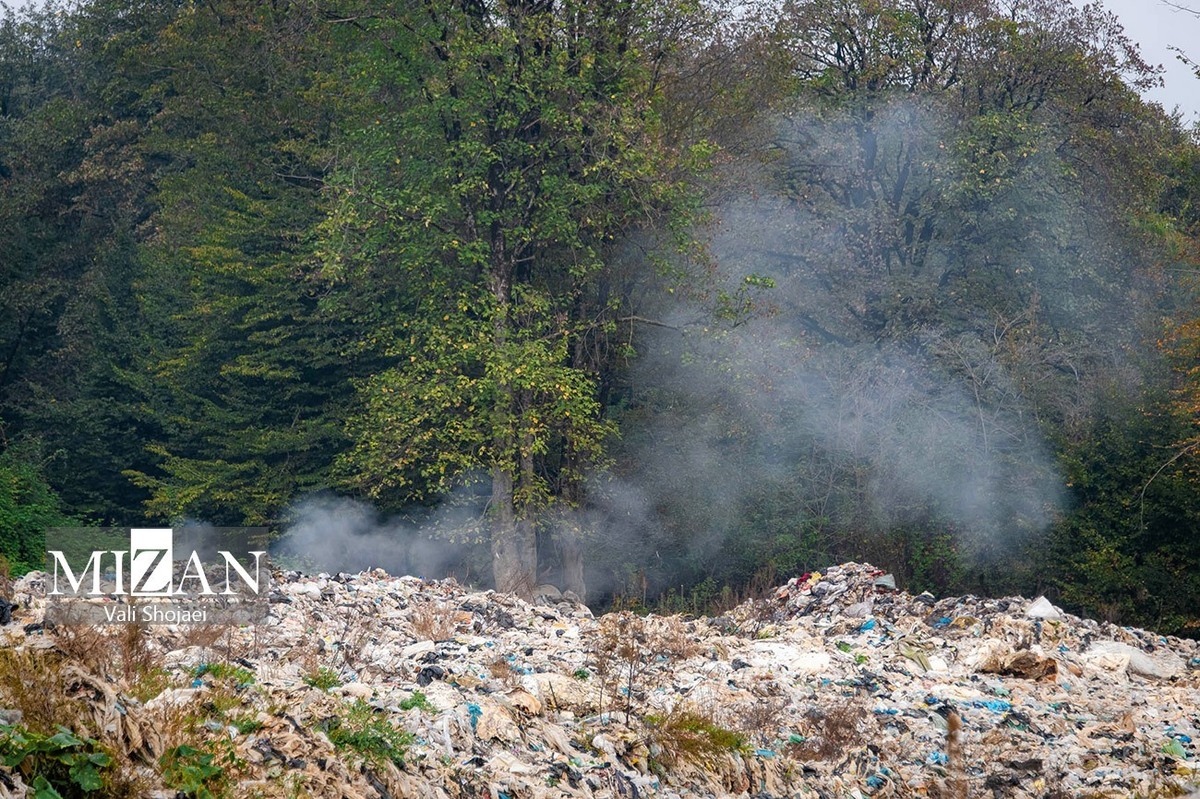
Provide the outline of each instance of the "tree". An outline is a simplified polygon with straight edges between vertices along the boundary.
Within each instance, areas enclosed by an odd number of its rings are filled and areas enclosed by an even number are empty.
[[[1060,502],[1057,451],[1043,436],[1087,418],[1099,395],[1152,377],[1152,320],[1168,303],[1160,243],[1145,235],[1147,207],[1159,190],[1162,158],[1175,136],[1170,122],[1140,101],[1134,88],[1154,78],[1109,14],[1048,3],[1008,4],[952,0],[816,0],[785,5],[778,36],[794,70],[795,90],[760,157],[759,183],[722,206],[726,231],[711,248],[727,272],[768,276],[776,286],[764,294],[773,316],[680,348],[691,364],[648,367],[627,442],[641,425],[653,432],[654,450],[631,450],[643,463],[630,469],[667,528],[703,532],[675,548],[696,578],[746,580],[763,551],[781,563],[868,556],[903,575],[912,570],[915,551],[936,551],[948,539],[971,571],[952,563],[938,571],[971,579],[970,589],[1013,590],[1029,575],[1015,568],[1065,506]]]
[[[140,310],[156,334],[129,380],[159,428],[146,443],[157,462],[128,474],[151,493],[146,507],[159,518],[194,517],[225,524],[276,524],[299,495],[329,487],[332,458],[345,444],[341,426],[355,361],[345,353],[352,337],[346,320],[330,312],[326,286],[314,277],[311,249],[327,155],[324,151],[335,115],[335,100],[322,78],[334,63],[326,23],[311,3],[261,3],[226,0],[186,8],[140,56],[152,79],[143,91],[161,99],[141,151],[169,163],[156,183],[150,230],[140,249],[146,266]]]
[[[158,4],[99,2],[68,8],[51,5],[35,11],[6,12],[0,28],[0,112],[0,234],[9,244],[0,258],[0,416],[8,444],[25,443],[47,453],[43,472],[73,513],[99,520],[129,518],[142,498],[120,474],[146,461],[140,440],[149,432],[120,375],[131,367],[140,332],[134,288],[140,271],[135,248],[138,225],[143,222],[152,166],[133,149],[151,110],[131,85],[139,73],[125,69],[129,55],[155,36],[173,11]]]
[[[357,49],[349,65],[361,118],[374,123],[347,133],[347,157],[331,181],[334,206],[327,222],[330,277],[380,287],[381,306],[364,343],[392,363],[360,384],[361,409],[349,427],[356,443],[342,462],[349,483],[375,497],[409,497],[440,493],[484,473],[491,485],[487,529],[497,589],[529,594],[537,581],[537,525],[554,507],[579,502],[580,475],[604,462],[605,441],[613,432],[597,398],[599,374],[582,353],[613,332],[618,300],[605,286],[605,257],[616,237],[689,206],[682,178],[691,170],[693,153],[669,148],[662,142],[654,68],[665,48],[651,37],[673,9],[637,2],[503,0],[465,4],[428,1],[347,15],[344,24]]]

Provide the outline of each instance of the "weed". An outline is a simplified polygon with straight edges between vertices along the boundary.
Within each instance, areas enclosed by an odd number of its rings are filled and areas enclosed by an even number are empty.
[[[586,681],[591,675],[587,669],[583,668],[579,668],[574,671],[572,675],[575,679],[582,681]]]
[[[487,667],[490,674],[508,688],[516,687],[519,683],[519,675],[513,667],[511,662],[504,656],[500,655],[494,660],[489,663]]]
[[[198,647],[206,649],[213,648],[221,638],[225,631],[222,626],[205,624],[190,625],[184,630],[181,643],[183,647]]]
[[[159,695],[170,686],[170,674],[164,669],[160,667],[147,667],[145,670],[135,675],[129,686],[129,693],[143,703]]]
[[[11,564],[8,558],[0,553],[0,598],[7,599],[11,599],[13,585]]]
[[[653,620],[647,618],[647,625],[656,654],[677,659],[686,659],[698,654],[701,648],[694,638],[691,628],[678,615],[668,617],[659,617]]]
[[[748,637],[758,640],[774,637],[777,633],[775,625],[778,619],[778,606],[769,600],[760,598],[753,598],[748,600],[732,612],[738,623],[741,632]]]
[[[595,646],[592,650],[592,672],[600,679],[602,693],[614,688],[620,694],[626,725],[630,722],[635,702],[653,676],[664,674],[664,669],[672,660],[690,657],[699,651],[698,645],[693,641],[688,626],[677,617],[662,619],[645,618],[627,611],[605,615],[599,623]]]
[[[785,750],[786,754],[798,760],[827,760],[838,755],[850,747],[861,742],[863,738],[859,730],[865,716],[862,709],[846,702],[827,709],[815,708],[809,710],[806,715],[810,725],[812,734],[803,741],[789,743]]]
[[[380,769],[389,762],[401,767],[406,752],[413,740],[413,735],[395,728],[386,717],[378,715],[371,706],[361,700],[357,700],[343,717],[334,716],[322,722],[322,727],[338,750],[349,750],[359,755],[366,763]]]
[[[161,759],[164,783],[181,794],[192,799],[213,799],[226,793],[227,779],[222,768],[214,763],[215,757],[214,753],[201,750],[186,744],[171,748]]]
[[[64,660],[60,652],[5,649],[0,649],[0,697],[5,705],[20,712],[25,726],[36,733],[52,734],[58,725],[75,717],[78,711],[67,694],[63,672]]]
[[[102,774],[114,764],[113,757],[101,750],[97,741],[77,736],[66,727],[59,726],[53,735],[44,735],[19,726],[0,725],[0,761],[5,767],[18,769],[38,797],[51,797],[99,791],[105,784]]]
[[[431,713],[435,713],[436,709],[429,701],[423,692],[419,691],[414,691],[410,697],[401,701],[399,705],[400,709],[406,711],[415,708]]]
[[[352,610],[347,610],[340,635],[333,645],[341,661],[342,665],[357,669],[361,668],[363,651],[371,641],[374,627],[370,618]]]
[[[142,674],[151,670],[154,665],[154,653],[149,644],[149,628],[143,624],[128,624],[121,626],[115,635],[108,637],[116,639],[118,655],[125,679],[133,682]]]
[[[758,697],[737,704],[732,708],[733,726],[766,747],[776,738],[784,719],[784,712],[788,706],[788,700],[784,697],[775,698]]]
[[[206,674],[211,675],[214,680],[233,680],[239,687],[255,683],[255,675],[249,669],[223,662],[200,664],[193,669],[192,673],[194,677],[201,677]]]
[[[262,729],[264,725],[257,718],[247,715],[241,715],[228,718],[228,723],[236,729],[240,734],[245,735],[251,734]]]
[[[311,686],[327,692],[332,688],[344,685],[337,673],[327,667],[322,666],[315,671],[303,677],[304,683]]]
[[[112,641],[99,627],[76,624],[63,624],[46,629],[47,637],[54,643],[54,648],[64,656],[67,661],[73,662],[94,673],[108,676],[111,672],[114,664],[112,656]]]
[[[453,638],[457,631],[457,625],[455,619],[455,611],[451,608],[432,602],[423,602],[413,606],[410,612],[410,620],[417,640],[444,641]]]
[[[686,762],[700,765],[709,764],[722,755],[747,751],[746,739],[739,733],[720,726],[711,715],[696,708],[679,707],[665,715],[649,715],[644,718],[652,756],[664,766],[673,767],[682,762]]]
[[[225,686],[207,692],[202,707],[218,720],[225,720],[231,711],[242,707],[243,699],[237,692]]]

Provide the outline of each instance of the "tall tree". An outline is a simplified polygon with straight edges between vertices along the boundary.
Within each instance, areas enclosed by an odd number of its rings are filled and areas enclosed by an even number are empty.
[[[336,114],[336,96],[323,81],[337,60],[328,43],[328,26],[314,4],[303,2],[264,3],[221,0],[187,7],[141,56],[153,79],[146,91],[161,99],[143,147],[171,164],[157,180],[153,215],[141,251],[146,264],[141,310],[156,334],[132,381],[161,431],[146,443],[157,458],[151,468],[131,470],[132,479],[150,492],[148,509],[159,518],[197,517],[224,524],[278,524],[297,495],[328,487],[333,456],[344,444],[341,415],[355,364],[344,352],[349,338],[345,322],[328,311],[325,286],[314,279],[311,257],[312,232],[320,217],[319,199],[328,155],[323,151]]]
[[[615,238],[688,206],[683,177],[693,154],[667,147],[662,138],[654,66],[667,50],[654,32],[673,9],[650,3],[604,0],[456,2],[429,0],[346,14],[347,33],[363,43],[350,67],[366,127],[349,132],[345,160],[334,181],[328,272],[336,278],[382,287],[381,315],[372,319],[367,341],[393,363],[360,385],[362,409],[350,426],[356,444],[343,460],[349,483],[378,497],[441,492],[484,473],[491,486],[487,528],[497,589],[529,594],[537,580],[537,524],[555,506],[578,501],[578,475],[604,461],[605,439],[613,433],[598,401],[596,363],[580,359],[581,343],[612,333],[618,297],[605,292],[605,256]]]
[[[39,442],[47,454],[44,471],[75,514],[110,521],[135,513],[142,498],[121,475],[121,470],[146,462],[141,440],[150,432],[120,375],[132,365],[141,332],[134,289],[140,270],[135,244],[145,216],[154,165],[141,157],[135,147],[155,106],[134,88],[142,76],[132,55],[157,36],[174,9],[155,3],[98,2],[66,7],[50,5],[38,10],[5,13],[0,33],[0,161],[0,234],[9,243],[0,258],[0,425],[11,442]]]

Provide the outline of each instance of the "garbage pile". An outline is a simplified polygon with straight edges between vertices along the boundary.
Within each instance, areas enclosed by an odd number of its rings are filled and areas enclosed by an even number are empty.
[[[749,602],[721,617],[690,619],[617,613],[594,617],[587,607],[545,586],[534,605],[506,595],[376,571],[351,575],[276,574],[268,623],[233,629],[150,626],[138,632],[137,668],[118,667],[115,654],[81,661],[57,673],[71,697],[70,729],[127,759],[151,796],[199,795],[198,785],[232,796],[396,797],[530,799],[545,797],[1112,797],[1181,795],[1200,785],[1200,652],[1196,643],[1068,615],[1044,599],[913,596],[897,590],[893,578],[866,564],[848,563],[791,580],[768,598]],[[79,649],[63,631],[43,629],[44,576],[32,573],[14,585],[12,619],[0,632],[6,659]],[[16,705],[23,695],[0,669],[0,725],[20,725],[33,710]],[[0,795],[34,797],[29,768],[0,766]]]

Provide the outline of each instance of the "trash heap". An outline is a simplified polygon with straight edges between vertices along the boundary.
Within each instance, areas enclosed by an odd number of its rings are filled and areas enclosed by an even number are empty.
[[[70,728],[137,765],[149,796],[171,797],[204,784],[232,796],[397,797],[531,799],[538,797],[861,797],[882,796],[1109,797],[1182,795],[1198,785],[1196,740],[1200,740],[1200,653],[1196,643],[1064,614],[1044,599],[911,596],[871,565],[850,563],[791,580],[773,594],[717,618],[641,617],[628,613],[601,615],[545,586],[535,604],[497,593],[375,571],[352,575],[276,574],[269,623],[238,629],[144,627],[142,677],[83,658],[56,673],[72,698]],[[43,630],[43,575],[34,573],[15,584],[12,621],[0,629],[8,660],[70,647],[60,630]],[[20,768],[0,766],[0,796],[34,797]],[[0,681],[0,723],[22,723],[11,686]]]

